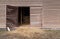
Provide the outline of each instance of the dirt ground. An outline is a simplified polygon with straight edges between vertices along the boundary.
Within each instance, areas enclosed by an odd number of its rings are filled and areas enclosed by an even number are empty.
[[[44,30],[34,27],[20,27],[16,29],[16,30],[8,32],[1,34],[0,35],[0,39],[60,39],[60,30]]]

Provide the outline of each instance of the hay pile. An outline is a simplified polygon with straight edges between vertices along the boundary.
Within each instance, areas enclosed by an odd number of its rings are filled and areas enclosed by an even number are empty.
[[[38,28],[26,27],[21,27],[19,28],[14,31],[9,32],[1,35],[0,38],[2,39],[38,39],[42,38],[41,35],[43,35],[45,33],[44,30],[38,29]],[[2,37],[3,37],[4,38],[2,38]]]
[[[29,37],[33,37],[35,34],[39,35],[37,34],[42,34],[46,33],[42,30],[37,28],[32,27],[34,28],[30,27],[20,27],[20,28],[12,32],[15,33],[19,33],[21,35]]]
[[[55,31],[51,30],[53,31],[49,30],[43,30],[38,28],[32,27],[19,27],[19,28],[13,31],[8,32],[3,34],[0,34],[0,39],[60,39],[60,32],[59,31]]]

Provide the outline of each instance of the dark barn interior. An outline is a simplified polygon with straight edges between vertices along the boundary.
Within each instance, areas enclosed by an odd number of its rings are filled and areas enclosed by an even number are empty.
[[[18,7],[18,24],[30,24],[30,8],[28,7]]]

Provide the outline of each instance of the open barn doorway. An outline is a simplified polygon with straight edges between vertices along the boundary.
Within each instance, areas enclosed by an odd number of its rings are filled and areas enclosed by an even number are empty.
[[[18,7],[18,23],[19,25],[23,25],[30,24],[30,7]]]
[[[25,25],[26,23],[26,25],[30,24],[30,7],[25,7],[13,6],[7,5],[6,8],[6,27],[17,27],[21,25]]]

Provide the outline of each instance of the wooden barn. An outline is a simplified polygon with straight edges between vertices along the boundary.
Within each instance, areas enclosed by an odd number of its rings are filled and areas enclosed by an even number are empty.
[[[59,29],[60,27],[60,0],[0,0],[0,29],[4,29],[2,28],[6,29],[6,27],[18,27],[22,25],[31,25],[31,27],[38,27],[46,29]]]

